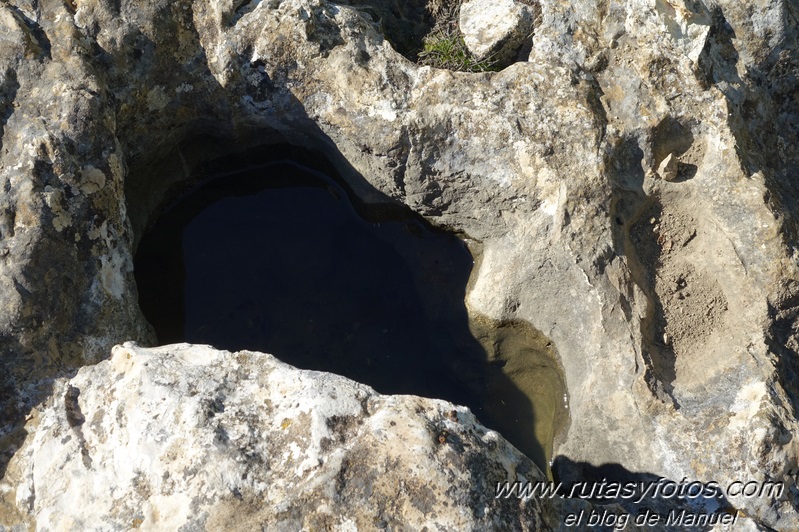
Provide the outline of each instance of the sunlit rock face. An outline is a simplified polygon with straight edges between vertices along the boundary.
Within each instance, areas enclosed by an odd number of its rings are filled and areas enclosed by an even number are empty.
[[[513,0],[488,1],[484,0],[470,0],[462,4],[459,13],[458,25],[467,47],[477,60],[490,59],[503,66],[516,58],[524,42],[532,35],[535,16],[533,7]]]
[[[40,401],[64,402],[68,391],[48,380],[108,357],[113,345],[129,340],[153,344],[155,337],[139,310],[131,262],[135,246],[163,199],[203,162],[254,145],[286,143],[322,150],[365,203],[402,202],[432,222],[467,234],[482,250],[465,299],[469,312],[498,322],[523,321],[553,340],[569,392],[570,427],[554,451],[567,464],[618,464],[624,471],[728,484],[736,480],[778,480],[794,487],[797,464],[797,358],[796,170],[799,166],[796,9],[789,3],[716,1],[541,2],[528,57],[497,73],[465,74],[420,67],[401,54],[403,19],[424,33],[424,3],[392,11],[385,2],[272,1],[240,5],[228,2],[43,2],[9,1],[0,6],[0,184],[0,332],[3,451],[0,458],[6,514],[27,512],[18,479],[31,465],[15,449],[32,445],[40,430],[26,418]],[[731,498],[730,503],[763,525],[780,530],[798,529],[795,489],[778,498]]]
[[[115,347],[110,360],[83,369],[72,379],[54,385],[53,396],[36,410],[27,427],[33,432],[15,458],[31,465],[15,476],[16,506],[23,521],[45,530],[128,529],[177,530],[183,527],[206,530],[298,530],[326,527],[332,530],[431,527],[439,530],[514,529],[544,530],[558,527],[564,501],[494,497],[497,482],[544,479],[534,464],[496,433],[482,426],[468,409],[445,402],[412,396],[383,396],[368,387],[332,374],[295,369],[266,354],[247,351],[233,353],[183,343],[146,350],[131,343]]]

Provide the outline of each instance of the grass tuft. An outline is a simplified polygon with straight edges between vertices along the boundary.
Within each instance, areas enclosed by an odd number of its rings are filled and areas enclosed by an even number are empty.
[[[423,65],[463,72],[477,72],[498,71],[497,61],[492,58],[479,61],[469,52],[458,27],[458,22],[461,0],[444,0],[439,3],[435,3],[431,14],[435,17],[436,23],[430,32],[423,40],[423,48],[418,54],[418,62]]]
[[[441,30],[432,32],[424,40],[423,49],[418,55],[419,63],[437,68],[468,72],[478,72],[497,71],[496,61],[490,58],[482,61],[477,61],[467,48],[459,32],[456,28],[454,31]]]

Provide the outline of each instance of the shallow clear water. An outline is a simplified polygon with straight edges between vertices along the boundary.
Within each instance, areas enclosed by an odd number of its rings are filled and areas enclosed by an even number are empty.
[[[271,353],[287,363],[303,368],[334,372],[373,386],[379,393],[410,394],[443,399],[469,406],[484,422],[500,431],[544,469],[563,394],[552,383],[561,382],[557,367],[541,338],[523,339],[531,333],[519,325],[509,326],[470,322],[463,301],[473,261],[463,242],[453,235],[433,229],[412,213],[392,220],[369,221],[357,213],[345,189],[328,177],[285,160],[211,179],[168,209],[140,241],[135,267],[142,311],[156,329],[160,343],[186,341],[231,350],[249,349]]]

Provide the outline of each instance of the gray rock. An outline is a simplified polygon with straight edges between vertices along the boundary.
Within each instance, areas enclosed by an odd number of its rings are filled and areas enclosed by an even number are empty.
[[[491,74],[463,74],[417,66],[398,53],[387,28],[403,26],[377,20],[364,2],[334,4],[319,0],[239,4],[232,2],[76,2],[11,0],[0,5],[0,305],[1,475],[18,446],[35,455],[56,429],[24,424],[37,402],[63,402],[65,390],[52,379],[105,358],[113,345],[130,339],[153,344],[153,335],[138,309],[130,256],[169,188],[204,161],[254,145],[287,142],[324,151],[365,202],[402,202],[437,224],[468,234],[479,257],[466,300],[470,312],[497,320],[525,320],[554,340],[569,388],[570,428],[555,444],[555,454],[573,464],[617,464],[628,471],[728,485],[737,480],[776,480],[788,486],[781,497],[729,497],[729,502],[762,525],[781,530],[799,529],[796,494],[799,349],[797,321],[799,287],[796,170],[799,166],[799,69],[795,7],[780,1],[745,2],[544,2],[529,60]],[[644,175],[672,152],[691,177],[678,185]],[[14,500],[13,514],[37,504],[33,493]],[[52,476],[46,482],[71,486],[71,477]],[[188,445],[183,452],[205,457],[206,448]],[[222,477],[208,497],[228,493]],[[79,438],[62,420],[63,437]],[[3,480],[17,492],[21,477]]]
[[[513,60],[518,53],[523,41],[532,37],[534,14],[532,7],[513,0],[468,0],[461,5],[459,16],[459,27],[467,47],[478,61],[491,60],[503,65]]]
[[[55,381],[51,398],[31,412],[26,428],[32,435],[12,459],[0,492],[26,523],[40,530],[122,530],[141,527],[146,530],[306,530],[320,527],[335,530],[409,529],[454,530],[548,530],[558,527],[564,506],[562,499],[495,497],[497,483],[546,480],[536,466],[496,433],[483,427],[467,409],[440,401],[410,396],[382,396],[365,386],[331,374],[298,370],[262,353],[244,352],[233,353],[185,344],[146,349],[127,344],[115,347],[112,359],[81,369],[74,378]]]
[[[672,181],[678,177],[678,160],[672,152],[661,161],[658,167],[658,175],[663,179],[667,181]]]

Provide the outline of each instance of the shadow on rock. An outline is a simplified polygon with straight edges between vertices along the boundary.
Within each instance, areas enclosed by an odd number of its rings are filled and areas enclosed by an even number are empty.
[[[586,462],[576,462],[564,456],[557,456],[553,462],[552,471],[555,481],[560,483],[561,496],[589,501],[598,508],[612,507],[617,514],[619,506],[633,521],[638,517],[639,523],[657,525],[660,530],[712,530],[714,524],[734,521],[737,511],[724,496],[724,487],[715,482],[704,483],[686,478],[677,480],[665,478],[649,472],[634,472],[617,463],[608,463],[597,466]]]

